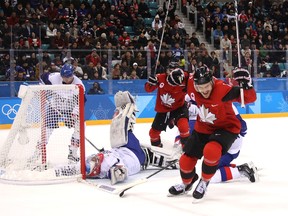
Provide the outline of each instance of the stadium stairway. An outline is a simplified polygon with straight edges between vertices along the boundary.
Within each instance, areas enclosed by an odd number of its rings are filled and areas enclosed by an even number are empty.
[[[189,19],[189,17],[187,17],[187,13],[183,13],[181,10],[181,6],[179,6],[176,11],[175,14],[178,15],[185,26],[185,28],[186,32],[190,35],[188,36],[191,37],[193,32],[197,32],[196,33],[197,36],[200,43],[205,43],[207,49],[209,54],[210,54],[211,51],[215,50],[213,46],[208,42],[207,42],[203,33],[203,31],[198,30],[196,31],[196,27]]]

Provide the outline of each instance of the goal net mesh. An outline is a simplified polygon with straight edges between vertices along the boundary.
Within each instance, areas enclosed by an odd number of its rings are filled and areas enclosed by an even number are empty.
[[[37,85],[27,86],[21,85],[19,92],[18,97],[22,98],[21,104],[8,135],[6,140],[0,146],[0,181],[4,181],[8,183],[30,184],[44,184],[75,180],[79,178],[83,177],[85,162],[84,135],[84,99],[83,87],[76,85]],[[71,146],[73,146],[74,156],[77,155],[79,161],[67,159],[71,151]]]

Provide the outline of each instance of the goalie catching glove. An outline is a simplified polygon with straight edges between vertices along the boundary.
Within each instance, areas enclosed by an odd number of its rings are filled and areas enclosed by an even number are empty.
[[[249,71],[245,69],[241,68],[236,68],[233,70],[234,78],[239,84],[241,86],[246,90],[251,88],[253,87],[252,82],[252,81]]]
[[[149,76],[148,81],[149,84],[153,86],[156,86],[158,82],[158,81],[157,77],[153,76]]]

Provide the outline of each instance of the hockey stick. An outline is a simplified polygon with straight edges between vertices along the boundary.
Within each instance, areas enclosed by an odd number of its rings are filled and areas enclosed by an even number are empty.
[[[162,171],[166,169],[170,166],[174,164],[179,160],[177,159],[176,159],[172,161],[167,165],[159,170],[155,172],[143,179],[139,179],[141,180],[135,182],[133,185],[126,186],[126,188],[123,188],[121,192],[119,193],[119,197],[123,197],[126,191],[130,189],[139,184],[145,183],[148,179]]]
[[[168,165],[159,169],[155,172],[145,178],[134,181],[126,184],[121,187],[113,186],[105,184],[93,183],[92,181],[82,180],[83,179],[78,179],[78,181],[83,182],[87,184],[95,187],[106,192],[114,194],[118,194],[121,197],[123,197],[124,193],[128,190],[132,188],[137,185],[144,183],[148,181],[148,179],[162,171],[166,169],[170,166],[174,164],[178,161],[178,159],[174,159],[176,160],[171,161]]]
[[[103,147],[100,149],[93,144],[89,139],[85,137],[85,140],[93,147],[98,151],[101,152],[105,151]]]
[[[238,5],[237,0],[234,1],[235,9],[236,29],[237,48],[238,60],[238,67],[241,68],[241,63],[240,46],[239,33],[238,16]],[[241,82],[240,84],[240,93],[241,103],[241,107],[243,108],[245,107],[244,98],[244,92],[243,87]]]
[[[157,63],[159,60],[160,55],[163,41],[165,29],[166,27],[167,18],[169,13],[170,1],[172,0],[168,0],[167,9],[163,25],[162,26],[162,31],[160,43],[159,45],[157,57],[155,67],[154,73],[151,75],[155,76],[157,72]]]

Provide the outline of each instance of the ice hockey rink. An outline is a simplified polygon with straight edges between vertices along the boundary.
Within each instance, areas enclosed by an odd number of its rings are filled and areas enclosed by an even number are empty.
[[[105,192],[93,186],[78,182],[49,185],[27,186],[6,184],[0,183],[0,216],[40,216],[65,215],[69,216],[90,215],[111,215],[124,216],[135,215],[208,216],[228,215],[239,216],[288,215],[288,186],[287,157],[288,146],[287,135],[288,118],[262,118],[252,119],[245,119],[248,125],[248,133],[245,138],[240,156],[234,162],[238,164],[253,161],[259,170],[259,182],[253,184],[247,179],[209,185],[206,195],[200,203],[192,203],[193,199],[191,193],[178,197],[167,197],[169,187],[176,183],[180,183],[179,170],[165,170],[150,178],[146,183],[138,185],[127,191],[122,198],[116,195]],[[86,137],[99,147],[109,146],[109,125],[104,125],[86,127]],[[145,143],[149,142],[148,132],[151,124],[137,123],[135,127],[135,133],[141,142]],[[156,170],[147,170],[129,178],[129,181],[145,178]],[[176,132],[174,128],[162,134],[163,140],[173,140]],[[8,130],[0,130],[0,139],[3,143],[8,133]],[[93,153],[93,148],[87,143],[87,148]],[[104,180],[108,184],[109,180]]]

